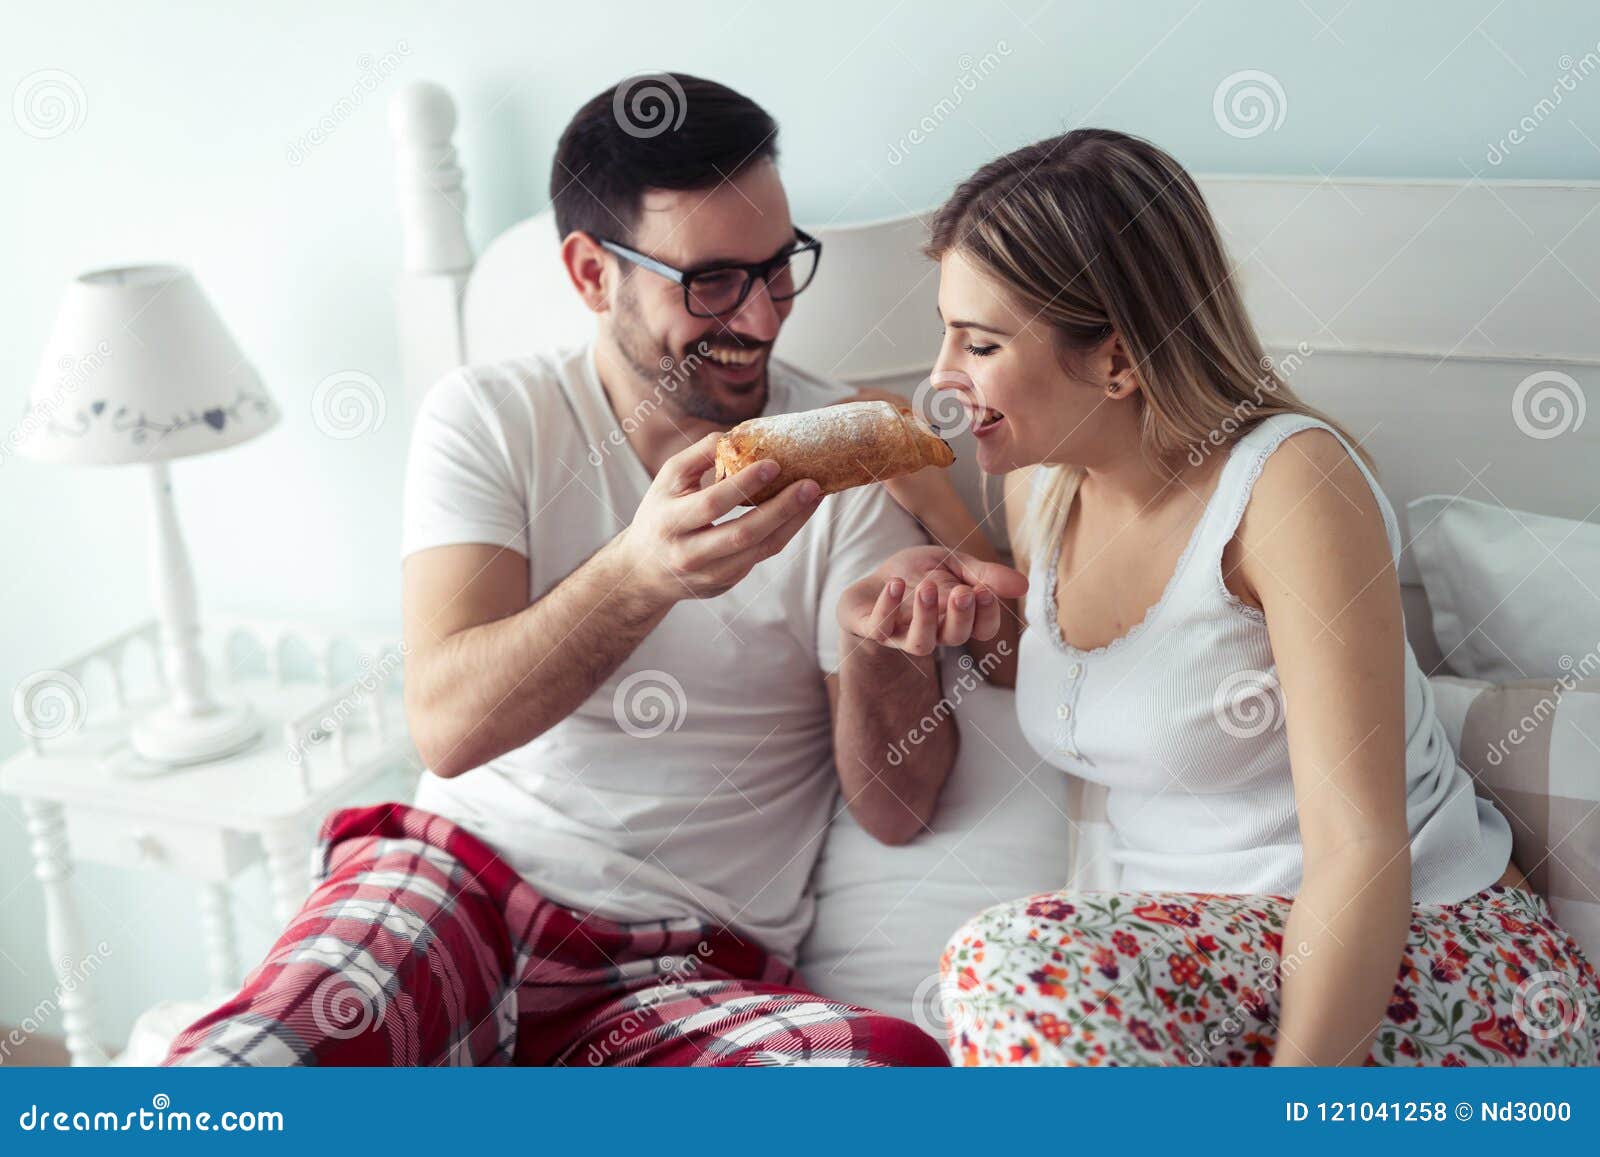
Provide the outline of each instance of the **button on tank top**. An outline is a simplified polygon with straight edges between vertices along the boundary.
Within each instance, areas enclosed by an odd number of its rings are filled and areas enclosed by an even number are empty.
[[[1222,580],[1221,553],[1236,531],[1264,463],[1289,435],[1314,426],[1338,435],[1326,423],[1303,415],[1281,414],[1262,419],[1233,443],[1218,482],[1162,595],[1140,623],[1105,647],[1081,651],[1063,640],[1055,612],[1059,536],[1035,550],[1019,657],[1016,702],[1022,730],[1041,758],[1067,772],[1105,787],[1112,860],[1122,889],[1296,895],[1301,884],[1302,859],[1282,697],[1263,613],[1235,598]],[[1477,798],[1469,773],[1459,765],[1434,707],[1432,690],[1408,643],[1405,648],[1405,786],[1415,903],[1458,902],[1497,881],[1510,859],[1510,825],[1489,801]],[[1363,461],[1351,454],[1371,487],[1384,520],[1392,554],[1398,559],[1400,539],[1394,510]],[[1037,501],[1045,470],[1037,470],[1032,500]]]

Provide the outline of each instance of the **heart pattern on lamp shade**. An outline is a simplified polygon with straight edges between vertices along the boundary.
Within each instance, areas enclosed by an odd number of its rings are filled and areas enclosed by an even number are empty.
[[[141,444],[154,433],[163,437],[181,430],[204,425],[218,432],[223,432],[230,420],[238,420],[247,413],[270,414],[273,406],[265,396],[243,390],[228,405],[210,408],[198,413],[174,414],[168,422],[154,421],[142,413],[132,418],[127,407],[119,406],[111,414],[110,421],[112,430],[126,433],[132,443]],[[65,421],[58,421],[52,415],[45,428],[52,435],[78,438],[90,435],[95,420],[103,416],[108,404],[105,399],[97,399]]]

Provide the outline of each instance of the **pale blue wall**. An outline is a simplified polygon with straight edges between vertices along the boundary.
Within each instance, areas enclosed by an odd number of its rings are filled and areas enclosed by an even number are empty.
[[[460,4],[283,2],[275,3],[26,5],[8,11],[0,53],[4,97],[43,69],[65,70],[83,92],[82,123],[53,139],[36,139],[0,110],[0,215],[5,237],[0,305],[0,414],[15,414],[61,284],[82,267],[159,257],[193,265],[284,407],[286,421],[266,438],[221,456],[182,463],[174,473],[205,603],[252,611],[386,620],[397,616],[397,506],[405,444],[389,292],[399,252],[383,101],[401,81],[431,77],[458,95],[472,232],[480,242],[543,204],[550,148],[575,105],[619,76],[664,66],[716,76],[764,102],[783,124],[784,173],[801,220],[856,220],[927,207],[986,157],[1082,122],[1149,135],[1197,171],[1600,178],[1600,77],[1570,78],[1600,56],[1600,12],[1590,0],[1523,5],[1378,0],[1233,3],[846,2],[541,4],[509,0]],[[11,461],[0,466],[0,689],[142,616],[146,610],[141,492],[126,473],[56,470]],[[109,913],[133,913],[151,948],[128,944],[101,976],[106,1028],[115,1035],[169,981],[198,985],[199,962],[180,950],[193,906],[188,889],[89,869],[80,874],[92,936]],[[50,985],[15,804],[0,802],[0,1022],[18,1022]],[[311,392],[325,376],[350,369],[371,375],[388,391],[388,420],[354,441],[325,437],[311,420]],[[1272,74],[1284,92],[1283,124],[1249,140],[1227,135],[1213,118],[1213,95],[1222,78],[1248,68]],[[388,56],[397,66],[319,145],[296,145]],[[1527,116],[1537,127],[1496,166],[1487,156]],[[259,955],[270,930],[259,915],[245,928],[246,955]],[[0,756],[20,746],[9,719],[0,722]],[[921,144],[904,146],[925,117],[932,127]]]

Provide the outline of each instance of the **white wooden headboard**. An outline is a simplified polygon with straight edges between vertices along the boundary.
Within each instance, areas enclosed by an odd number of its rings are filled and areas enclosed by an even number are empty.
[[[1586,404],[1600,393],[1600,182],[1453,181],[1214,176],[1199,179],[1241,273],[1247,304],[1275,362],[1302,395],[1343,422],[1373,455],[1408,542],[1405,503],[1428,493],[1456,494],[1557,516],[1586,519],[1600,500],[1600,415],[1584,421]],[[551,216],[542,212],[508,229],[475,258],[465,230],[463,180],[452,143],[456,108],[445,89],[420,82],[397,93],[390,106],[405,243],[398,307],[408,413],[431,383],[463,362],[499,359],[580,340],[594,323],[565,282]],[[784,326],[777,353],[798,366],[849,382],[912,390],[929,372],[938,341],[936,268],[918,252],[925,236],[922,220],[909,216],[850,226],[807,226],[826,246],[817,279]],[[1409,634],[1425,671],[1439,661],[1426,606],[1408,550],[1401,567]],[[968,435],[954,440],[963,492],[978,506],[978,485]]]

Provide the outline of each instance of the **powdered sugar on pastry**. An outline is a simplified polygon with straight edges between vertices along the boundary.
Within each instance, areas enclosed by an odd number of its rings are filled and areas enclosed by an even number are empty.
[[[954,456],[945,443],[918,420],[912,410],[883,400],[830,405],[813,410],[760,417],[737,425],[718,440],[716,478],[724,478],[765,457],[780,463],[780,477],[753,497],[757,503],[765,500],[801,478],[815,479],[824,494],[894,477],[928,466],[949,466]]]
[[[834,448],[855,444],[866,445],[881,437],[885,422],[900,423],[899,409],[887,401],[866,401],[825,406],[817,409],[756,418],[740,424],[735,430],[757,440],[777,434],[791,447],[802,454],[819,449]]]

